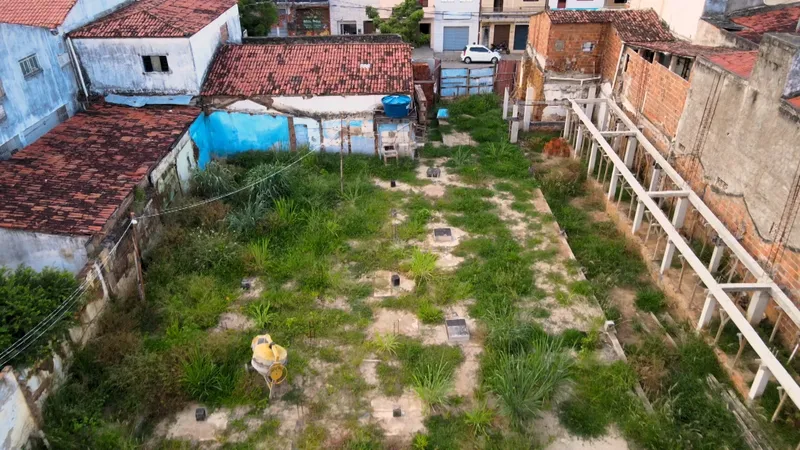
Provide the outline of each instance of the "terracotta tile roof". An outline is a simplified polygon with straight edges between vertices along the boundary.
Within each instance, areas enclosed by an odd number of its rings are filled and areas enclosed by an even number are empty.
[[[709,61],[745,79],[749,78],[758,57],[758,51],[740,51],[728,53],[720,54],[708,57]]]
[[[759,42],[764,34],[770,32],[787,32],[791,33],[795,32],[800,18],[800,3],[792,3],[794,4],[749,9],[729,16],[729,20],[740,26],[744,27],[744,30],[734,32],[739,36],[757,43]]]
[[[275,45],[245,44],[223,46],[212,64],[202,91],[205,96],[219,95],[230,96],[275,95],[291,96],[312,95],[340,95],[410,93],[414,87],[411,62],[411,47],[406,44],[308,44]]]
[[[787,99],[787,102],[795,108],[799,110],[800,110],[800,96],[798,96],[793,98]]]
[[[547,10],[548,14],[552,23],[557,24],[600,23],[612,23],[624,42],[640,42],[669,41],[674,40],[674,36],[662,23],[656,12],[650,9],[642,10]]]
[[[57,234],[92,235],[99,233],[108,220],[134,188],[169,151],[175,141],[199,114],[200,110],[194,107],[150,108],[133,108],[99,104],[59,125],[34,143],[13,155],[11,159],[0,162],[0,227]]]
[[[54,29],[63,23],[71,9],[75,4],[77,0],[0,0],[0,23],[4,23],[24,25]]]
[[[728,47],[714,47],[695,45],[685,41],[669,41],[667,42],[629,42],[630,45],[668,53],[680,56],[691,57],[695,57],[703,55],[707,56],[712,55],[726,53],[736,52],[741,50]]]
[[[139,0],[130,6],[121,9],[107,16],[70,33],[71,38],[121,38],[144,37],[186,37],[195,34],[236,4],[236,0]]]

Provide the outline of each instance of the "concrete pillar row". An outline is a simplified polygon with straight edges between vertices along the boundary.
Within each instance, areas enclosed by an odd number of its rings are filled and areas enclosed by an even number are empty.
[[[769,302],[770,296],[766,291],[755,291],[752,295],[746,314],[748,321],[755,326],[764,318],[766,309]]]
[[[761,365],[758,370],[756,374],[748,394],[748,400],[752,401],[762,396],[770,380],[772,373],[766,365]]]
[[[707,295],[697,326],[697,330],[700,331],[704,329],[709,325],[713,318],[713,316],[717,306],[717,302],[712,293]]]

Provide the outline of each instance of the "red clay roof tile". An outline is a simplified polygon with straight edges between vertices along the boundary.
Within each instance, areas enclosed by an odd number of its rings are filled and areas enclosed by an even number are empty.
[[[752,41],[758,43],[764,34],[770,32],[795,32],[800,18],[800,4],[790,4],[792,5],[756,8],[732,15],[729,19],[733,22],[746,28],[741,31],[737,31],[736,34],[744,38]]]
[[[56,234],[93,235],[99,231],[133,189],[169,151],[174,143],[201,112],[197,107],[162,107],[136,108],[99,104],[59,125],[34,143],[13,155],[11,159],[0,163],[0,227]]]
[[[222,47],[210,69],[201,95],[210,96],[216,95],[231,96],[276,95],[290,96],[410,93],[414,87],[411,62],[411,47],[406,44],[313,44],[267,45],[259,44],[227,45]]]
[[[749,78],[758,57],[758,51],[741,51],[737,52],[725,53],[707,57],[713,63],[745,79]]]
[[[787,99],[787,102],[795,108],[799,110],[800,110],[800,96],[798,96],[793,98]]]
[[[640,42],[669,41],[674,40],[674,36],[662,23],[656,12],[650,9],[642,10],[547,10],[548,14],[552,23],[557,24],[598,23],[612,23],[624,42]]]
[[[129,6],[121,9],[107,16],[70,33],[71,38],[120,38],[143,37],[187,37],[196,33],[236,4],[236,0],[140,0]]]
[[[4,23],[24,25],[54,29],[63,23],[71,9],[75,4],[77,0],[0,0],[0,23]]]

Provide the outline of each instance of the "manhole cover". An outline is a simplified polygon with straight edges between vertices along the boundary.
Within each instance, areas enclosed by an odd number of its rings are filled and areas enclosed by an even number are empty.
[[[470,337],[469,331],[466,323],[465,319],[458,318],[460,319],[448,319],[445,321],[448,338],[448,340],[453,341],[468,341]]]
[[[434,231],[434,237],[435,241],[441,242],[452,241],[452,233],[450,228],[435,228]]]

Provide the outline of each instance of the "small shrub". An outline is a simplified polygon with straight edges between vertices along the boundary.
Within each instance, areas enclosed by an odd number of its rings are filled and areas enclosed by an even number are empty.
[[[391,333],[381,334],[383,333],[377,333],[372,341],[372,345],[379,354],[386,356],[396,356],[398,347],[399,347],[399,343],[395,334]]]
[[[225,379],[225,375],[219,366],[208,353],[200,350],[194,350],[183,363],[183,374],[181,378],[182,383],[188,394],[194,399],[201,401],[208,401],[218,399],[226,390],[229,381]]]
[[[428,301],[421,302],[417,311],[417,314],[421,321],[426,324],[441,324],[444,320],[444,314],[442,310],[436,307]]]
[[[261,164],[249,170],[244,178],[244,185],[253,185],[249,191],[252,192],[256,200],[271,204],[276,200],[288,194],[290,183],[290,171],[293,169],[285,170],[285,165],[274,163]]]
[[[236,209],[229,213],[226,219],[230,231],[236,234],[243,235],[247,235],[255,232],[257,228],[266,215],[267,209],[266,201],[253,197],[246,202],[242,207]]]
[[[413,388],[417,394],[429,408],[433,409],[437,406],[445,403],[449,394],[453,387],[452,376],[452,371],[448,366],[444,359],[436,363],[429,363],[417,369],[413,376]]]
[[[235,181],[235,173],[230,167],[223,163],[216,161],[212,161],[206,165],[205,169],[194,171],[192,181],[197,195],[207,198],[214,197],[233,191],[238,187]]]
[[[561,157],[567,157],[571,155],[571,150],[569,145],[565,139],[561,138],[556,138],[546,143],[543,150],[544,154],[548,156]]]
[[[472,429],[473,435],[477,436],[486,435],[494,419],[494,411],[487,406],[486,403],[481,403],[473,409],[465,413],[465,421],[470,427]]]
[[[608,423],[607,417],[602,413],[598,412],[592,404],[579,400],[571,399],[561,404],[559,410],[559,419],[562,425],[573,434],[586,439],[599,437],[605,434]]]
[[[638,309],[647,312],[657,313],[663,310],[665,306],[665,296],[663,292],[653,287],[647,287],[639,290],[636,295],[635,302]]]
[[[275,314],[270,311],[271,304],[268,302],[263,302],[259,303],[253,303],[249,305],[248,312],[259,330],[265,330],[272,323],[275,318]]]
[[[431,280],[436,268],[437,255],[419,250],[420,249],[415,249],[412,256],[409,268],[409,271],[417,282],[421,282],[423,283]]]
[[[247,248],[249,258],[252,263],[253,268],[258,271],[267,271],[271,253],[269,248],[270,240],[267,236],[249,244]]]

